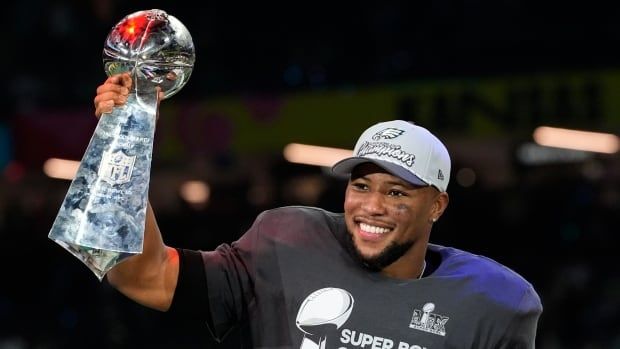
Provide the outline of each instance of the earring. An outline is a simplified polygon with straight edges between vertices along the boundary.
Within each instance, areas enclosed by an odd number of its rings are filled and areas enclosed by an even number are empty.
[[[431,219],[432,223],[435,223],[437,220],[437,218],[433,218]]]

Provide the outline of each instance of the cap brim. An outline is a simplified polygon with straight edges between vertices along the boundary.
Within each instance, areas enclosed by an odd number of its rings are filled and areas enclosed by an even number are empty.
[[[430,184],[424,181],[409,171],[398,165],[382,160],[373,159],[358,157],[351,157],[339,161],[332,166],[332,173],[339,175],[349,175],[356,166],[365,163],[373,163],[382,168],[393,175],[398,177],[416,186],[429,186]]]

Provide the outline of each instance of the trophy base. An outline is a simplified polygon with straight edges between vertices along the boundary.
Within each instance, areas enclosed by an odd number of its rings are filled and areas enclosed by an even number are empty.
[[[91,270],[101,282],[109,270],[122,261],[131,256],[135,255],[135,253],[131,253],[112,251],[86,247],[65,242],[61,240],[54,240],[54,241],[81,261]]]

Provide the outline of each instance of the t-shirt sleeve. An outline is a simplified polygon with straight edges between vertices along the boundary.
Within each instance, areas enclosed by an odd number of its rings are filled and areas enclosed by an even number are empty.
[[[256,267],[253,261],[258,238],[257,227],[260,223],[260,215],[250,229],[238,240],[230,244],[222,244],[212,251],[197,251],[178,249],[180,258],[180,265],[179,276],[171,307],[169,311],[175,313],[181,313],[204,320],[215,340],[221,341],[247,318],[248,308],[253,300],[253,277]]]
[[[171,316],[188,317],[203,320],[216,341],[222,341],[241,321],[245,316],[247,310],[249,279],[242,262],[235,255],[234,248],[224,243],[213,251],[206,252],[183,249],[177,249],[179,253],[179,275],[171,306],[168,312]]]
[[[217,340],[221,340],[238,325],[247,318],[248,307],[253,298],[252,278],[245,261],[239,254],[234,245],[222,244],[215,251],[202,252],[207,283],[207,290],[209,310],[208,324],[213,336]]]
[[[505,335],[497,348],[514,349],[531,349],[535,348],[535,343],[538,321],[542,311],[542,306],[540,298],[531,285],[526,290],[519,304],[516,312],[506,331]]]
[[[206,278],[205,277],[205,270],[201,254],[199,251],[190,250],[177,248],[179,256],[179,273],[176,287],[171,306],[167,313],[176,316],[187,316],[195,318],[197,317],[202,318],[206,321],[206,316],[209,312]]]

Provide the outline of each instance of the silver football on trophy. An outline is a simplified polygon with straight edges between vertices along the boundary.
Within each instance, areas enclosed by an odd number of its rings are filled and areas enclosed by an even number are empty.
[[[135,12],[126,16],[117,24],[113,27],[105,41],[103,56],[105,72],[109,76],[128,71],[137,79],[139,88],[159,86],[164,93],[164,98],[168,98],[178,92],[187,82],[193,70],[195,59],[195,50],[191,36],[186,27],[176,18],[159,9],[154,9]]]

